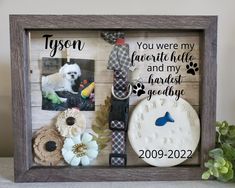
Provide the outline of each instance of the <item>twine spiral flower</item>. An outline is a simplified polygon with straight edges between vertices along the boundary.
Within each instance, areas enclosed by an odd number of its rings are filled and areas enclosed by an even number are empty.
[[[83,133],[86,127],[86,120],[84,115],[77,109],[73,108],[74,109],[69,109],[61,113],[60,114],[57,119],[56,124],[57,129],[63,137],[74,137]]]
[[[43,127],[37,131],[34,137],[33,149],[34,153],[34,161],[38,164],[45,166],[55,166],[64,164],[63,155],[62,157],[61,150],[63,146],[63,139],[60,135],[55,128],[49,127]]]
[[[90,164],[90,161],[96,158],[98,154],[98,145],[96,141],[92,140],[93,136],[91,134],[87,133],[83,133],[82,135],[79,135],[75,137],[70,138],[66,138],[62,149],[62,154],[64,158],[65,161],[72,166],[77,166],[80,164],[84,166],[86,166]]]

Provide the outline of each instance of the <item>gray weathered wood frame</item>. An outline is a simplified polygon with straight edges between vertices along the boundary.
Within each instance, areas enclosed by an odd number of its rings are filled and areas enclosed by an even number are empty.
[[[77,15],[10,15],[11,52],[12,74],[12,99],[14,139],[14,156],[15,182],[60,181],[139,181],[162,180],[197,180],[201,178],[204,163],[208,158],[208,151],[215,146],[215,128],[214,126],[216,118],[216,58],[217,36],[217,16],[154,16],[132,15],[116,16],[108,15],[104,16],[100,15],[91,15],[87,16]],[[61,30],[107,29],[164,30],[173,30],[178,32],[185,31],[196,31],[200,33],[202,43],[201,48],[201,63],[200,102],[201,135],[200,152],[200,166],[185,166],[165,168],[151,167],[129,167],[121,168],[99,167],[32,167],[32,145],[31,141],[32,137],[30,98],[29,69],[29,30],[44,30],[42,29]]]

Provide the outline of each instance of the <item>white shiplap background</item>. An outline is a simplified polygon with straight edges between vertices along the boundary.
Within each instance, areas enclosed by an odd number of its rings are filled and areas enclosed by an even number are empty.
[[[77,49],[69,48],[70,58],[95,59],[95,100],[96,110],[98,110],[100,105],[102,105],[106,97],[110,95],[113,78],[113,72],[107,69],[107,63],[110,52],[112,50],[113,46],[104,41],[100,36],[100,31],[32,31],[30,34],[30,70],[31,96],[32,118],[32,127],[34,132],[43,126],[51,124],[54,125],[56,117],[60,112],[41,110],[42,99],[41,95],[40,78],[41,78],[40,69],[43,57],[50,57],[50,53],[51,49],[45,49],[45,38],[41,36],[48,34],[53,34],[52,40],[72,40],[80,40],[86,44],[82,51],[78,51]],[[171,54],[172,51],[176,51],[176,54],[180,54],[190,51],[189,49],[184,50],[180,48],[181,44],[194,44],[194,48],[190,54],[196,59],[192,62],[197,63],[200,69],[200,57],[199,51],[200,42],[198,33],[186,32],[183,33],[171,32],[166,33],[150,31],[128,31],[126,34],[126,41],[130,47],[130,55],[135,51],[139,54],[152,54],[156,55],[160,52]],[[169,62],[164,62],[165,66],[170,65],[176,65],[181,66],[179,73],[177,75],[181,74],[183,78],[182,84],[174,86],[174,89],[184,89],[186,94],[182,97],[188,101],[198,111],[200,110],[199,101],[199,92],[200,70],[194,76],[186,73],[186,63],[178,62],[176,63],[168,61]],[[150,73],[146,70],[148,65],[160,65],[163,63],[155,62],[157,63],[143,61],[143,62],[136,63],[137,68],[141,70],[140,76],[146,84],[145,83],[146,89],[164,89],[168,85],[153,85],[147,84]],[[177,50],[173,49],[162,50],[152,49],[139,49],[137,42],[139,42],[156,45],[158,43],[173,43],[177,43],[179,47]],[[146,165],[133,151],[129,143],[127,148],[128,158],[128,165]],[[108,165],[108,158],[110,151],[110,143],[109,146],[100,152],[98,159],[93,162],[93,165]],[[91,132],[91,124],[95,117],[95,111],[83,111],[82,113],[86,116],[87,122],[87,130]],[[130,98],[130,115],[132,110],[138,102],[147,96],[147,90],[146,90],[146,94],[139,97],[132,95]],[[156,77],[166,78],[169,73],[176,77],[176,72],[167,72],[165,67],[165,71],[161,72],[151,72]],[[198,151],[197,151],[192,159],[188,160],[185,164],[199,164]],[[65,58],[66,51],[58,51],[54,57],[59,58]]]

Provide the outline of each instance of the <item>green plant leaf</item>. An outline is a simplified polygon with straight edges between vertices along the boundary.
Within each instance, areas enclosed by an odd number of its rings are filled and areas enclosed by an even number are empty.
[[[235,138],[235,126],[233,125],[229,127],[228,136],[230,138]]]
[[[221,127],[222,123],[218,121],[216,123],[216,127]]]
[[[212,150],[209,152],[209,155],[210,157],[215,159],[219,157],[223,157],[223,150],[220,148],[216,148]]]
[[[228,172],[228,168],[227,167],[223,167],[218,171],[223,174],[229,173]]]
[[[224,144],[221,145],[221,146],[224,152],[224,155],[226,158],[227,159],[230,161],[231,161],[235,160],[235,148],[233,148],[230,144],[226,143]]]
[[[219,167],[221,167],[225,165],[226,163],[225,159],[223,157],[219,157],[217,158],[216,159],[216,163],[220,164],[219,165]]]
[[[226,128],[221,128],[220,132],[221,132],[222,135],[226,135],[228,133],[229,129],[228,127],[224,127]]]
[[[219,172],[217,168],[212,168],[211,171],[213,176],[217,177],[218,179],[219,175]]]
[[[222,135],[226,135],[228,133],[229,129],[229,124],[225,121],[224,121],[221,123],[217,122],[216,127],[216,131],[219,135],[218,139],[219,138],[218,142],[219,141],[220,143],[220,136]]]
[[[215,162],[214,165],[215,168],[218,168],[224,166],[220,164],[221,163]]]
[[[229,169],[227,173],[218,177],[217,179],[220,181],[227,182],[233,179],[234,173],[232,169]]]
[[[221,127],[224,128],[229,126],[228,122],[227,121],[223,121],[221,124]]]
[[[207,160],[209,161],[205,163],[204,166],[208,168],[209,168],[213,167],[214,163],[215,162],[211,159],[209,160]]]
[[[210,172],[208,171],[204,172],[202,175],[202,179],[206,180],[209,179],[210,175]]]
[[[202,179],[208,179],[211,175],[217,178],[217,180],[221,181],[226,182],[234,180],[235,181],[234,173],[235,159],[235,126],[231,125],[229,125],[227,121],[222,121],[224,122],[216,122],[216,132],[217,144],[217,148],[213,149],[209,152],[209,156],[213,159],[209,159],[204,165],[208,170],[203,173],[202,175]]]

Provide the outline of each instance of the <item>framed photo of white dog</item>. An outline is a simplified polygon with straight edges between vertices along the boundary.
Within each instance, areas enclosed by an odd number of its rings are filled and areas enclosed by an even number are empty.
[[[41,80],[42,102],[42,110],[48,110],[63,111],[69,108],[77,108],[82,111],[95,111],[94,76],[94,60],[84,59],[69,59],[68,54],[66,59],[60,58],[51,58],[43,57],[39,64],[41,64]]]
[[[133,16],[55,15],[10,15],[12,77],[12,108],[15,151],[14,158],[15,182],[72,181],[140,181],[173,180],[200,180],[204,169],[204,163],[210,159],[208,153],[215,145],[216,77],[216,62],[217,16],[149,16],[137,15]]]

